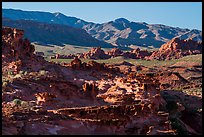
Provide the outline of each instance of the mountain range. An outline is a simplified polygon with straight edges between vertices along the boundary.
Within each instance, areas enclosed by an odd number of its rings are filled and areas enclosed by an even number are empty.
[[[97,24],[99,23],[88,22],[78,18],[64,15],[64,14],[58,12],[54,13],[35,11],[25,11],[13,9],[2,9],[2,25],[10,27],[16,27],[25,30],[25,34],[32,42],[36,42],[48,44],[71,44],[87,46],[93,46],[110,47],[114,46],[123,47],[129,47],[130,45],[147,47],[152,46],[158,48],[163,44],[175,37],[179,37],[181,39],[188,39],[190,38],[196,41],[202,41],[202,31],[194,29],[193,30],[174,27],[164,25],[160,24],[148,24],[144,22],[133,22],[128,20],[124,18],[120,18],[105,23]],[[33,34],[27,34],[31,32]]]
[[[33,21],[31,20],[11,20],[7,18],[2,18],[2,25],[4,26],[22,29],[25,33],[25,38],[28,38],[31,42],[35,42],[42,45],[54,45],[63,46],[64,44],[68,44],[82,46],[95,47],[100,46],[104,48],[114,48],[111,44],[101,41],[98,40],[89,35],[85,30],[68,26],[66,25],[55,24],[51,24]]]

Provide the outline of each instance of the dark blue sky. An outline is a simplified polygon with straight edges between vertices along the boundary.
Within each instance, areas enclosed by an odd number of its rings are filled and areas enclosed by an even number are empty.
[[[202,30],[202,2],[2,2],[2,7],[5,8],[21,9],[22,10],[37,11],[60,12],[68,16],[72,16],[83,19],[83,20],[98,23],[102,23],[110,21],[120,17],[122,17],[135,22],[145,22],[149,24],[162,24],[170,26],[183,28],[196,29]]]

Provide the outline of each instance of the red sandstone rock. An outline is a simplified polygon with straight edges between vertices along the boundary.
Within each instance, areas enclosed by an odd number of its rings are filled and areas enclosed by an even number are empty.
[[[122,50],[121,52],[121,50],[117,48],[114,48],[109,51],[105,53],[112,57],[114,57],[121,56],[123,52]]]
[[[40,56],[35,55],[34,52],[34,47],[30,42],[28,39],[23,39],[23,30],[16,29],[4,27],[2,29],[2,68],[4,72],[7,71],[12,71],[15,73],[16,73],[21,69],[37,69],[38,65],[35,65],[41,63],[45,65],[46,61]]]
[[[109,55],[105,54],[105,52],[99,47],[95,48],[92,48],[89,52],[81,54],[80,58],[84,58],[97,59],[108,59],[109,57]]]
[[[149,57],[146,58],[152,60],[150,59],[165,60],[176,59],[180,58],[184,56],[195,54],[201,54],[202,52],[202,43],[191,40],[193,39],[185,40],[181,40],[178,38],[174,38],[165,44],[163,44],[159,50],[152,53],[153,54]]]
[[[131,51],[124,52],[121,50],[117,48],[114,48],[109,51],[105,52],[99,47],[95,48],[93,48],[89,51],[86,53],[79,53],[75,55],[62,55],[56,54],[55,57],[57,59],[73,59],[75,57],[81,58],[94,59],[107,59],[119,56],[122,56],[126,58],[138,59],[142,59],[151,54],[151,52],[149,52],[146,50],[140,50],[139,48]],[[54,58],[53,56],[52,58]]]
[[[160,95],[160,82],[165,81],[158,74],[146,73],[139,74],[135,73],[128,75],[120,72],[119,68],[112,65],[91,61],[87,63],[82,63],[80,59],[76,58],[69,64],[58,64],[47,62],[42,58],[38,57],[33,54],[33,49],[29,42],[23,40],[20,32],[16,36],[16,31],[9,29],[5,29],[2,36],[4,39],[2,40],[4,48],[3,51],[3,73],[7,72],[6,69],[11,70],[13,69],[17,71],[22,70],[26,67],[31,68],[30,73],[18,79],[13,79],[2,93],[3,100],[2,107],[2,123],[4,128],[2,130],[3,134],[37,134],[47,135],[54,134],[58,135],[81,134],[88,134],[92,135],[103,134],[117,134],[146,135],[151,134],[155,135],[162,134],[176,134],[170,124],[169,117],[169,113],[160,110],[165,110],[166,102]],[[30,106],[25,109],[19,104],[12,106],[10,102],[15,98],[18,98],[26,102],[33,101],[41,105],[45,105],[46,107],[39,108],[39,106]],[[98,49],[92,49],[93,57],[99,57],[100,53],[104,54]],[[13,50],[26,46],[21,50],[22,54],[13,54]],[[179,111],[183,112],[185,109],[180,105]],[[176,73],[178,80],[183,80]],[[140,52],[140,50],[136,50],[133,54]],[[13,41],[13,44],[8,43]],[[41,69],[45,71],[38,71]],[[15,35],[11,37],[15,33]]]

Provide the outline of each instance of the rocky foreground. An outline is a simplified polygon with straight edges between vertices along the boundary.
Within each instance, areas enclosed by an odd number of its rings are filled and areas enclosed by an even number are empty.
[[[3,74],[2,105],[2,134],[5,135],[54,135],[77,135],[81,134],[90,135],[163,135],[175,135],[179,134],[198,135],[202,134],[202,94],[190,95],[174,89],[181,87],[186,89],[201,88],[202,84],[202,65],[191,65],[192,70],[188,70],[184,67],[172,66],[168,68],[157,68],[153,70],[140,66],[135,66],[125,63],[115,65],[103,64],[92,61],[85,63],[76,57],[71,63],[57,64],[53,62],[47,62],[40,56],[34,55],[34,46],[30,44],[29,40],[23,38],[23,30],[8,28],[2,28],[2,70]],[[186,75],[181,75],[180,72],[185,72],[189,74],[201,74],[201,77],[190,77]],[[135,67],[135,69],[122,69],[121,65]]]

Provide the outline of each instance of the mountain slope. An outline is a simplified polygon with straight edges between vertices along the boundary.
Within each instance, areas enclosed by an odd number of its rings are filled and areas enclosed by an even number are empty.
[[[131,22],[124,18],[119,18],[115,20],[106,23],[98,24],[90,22],[87,22],[81,19],[75,17],[71,17],[64,15],[60,13],[54,13],[34,11],[26,11],[10,9],[2,9],[2,16],[8,18],[15,20],[23,19],[24,20],[34,20],[40,22],[55,24],[61,24],[71,26],[77,28],[81,28],[85,30],[95,38],[101,41],[104,41],[112,44],[116,46],[122,46],[124,47],[132,45],[148,47],[146,46],[153,46],[159,48],[163,44],[175,37],[181,37],[186,39],[193,38],[198,41],[202,41],[202,31],[198,30],[194,30],[184,29],[176,27],[172,27],[160,24],[149,24],[142,22]]]
[[[202,35],[199,35],[203,32],[197,30],[192,33],[189,33],[191,30],[187,29],[176,28],[172,27],[158,24],[149,24],[142,22],[131,22],[123,18],[120,18],[113,21],[107,22],[109,23],[104,23],[100,25],[85,25],[83,28],[94,37],[100,40],[102,40],[111,43],[115,45],[122,45],[120,46],[128,45],[132,45],[145,46],[143,47],[150,46],[159,47],[173,38],[177,36],[184,35],[184,34],[188,33],[190,34],[185,38],[189,38],[195,35],[197,36],[198,40],[202,41]]]
[[[202,42],[202,31],[201,31],[194,29],[192,30],[187,32],[177,37],[180,38],[182,40],[186,40],[191,39],[198,42]]]
[[[66,25],[52,24],[42,23],[34,21],[28,20],[12,20],[3,18],[2,21],[2,25],[4,26],[22,29],[23,30],[25,31],[25,37],[29,39],[30,39],[31,42],[37,42],[43,44],[53,44],[58,45],[69,44],[73,45],[86,46],[95,47],[100,46],[104,48],[109,48],[113,47],[112,45],[96,39],[90,36],[85,30],[77,28],[74,28]]]
[[[2,9],[2,17],[8,18],[14,20],[31,20],[41,22],[54,24],[58,24],[67,25],[78,28],[80,28],[84,25],[89,23],[77,18],[73,17],[69,17],[62,14],[58,12],[54,13],[45,12],[35,11],[27,11],[11,9]]]

